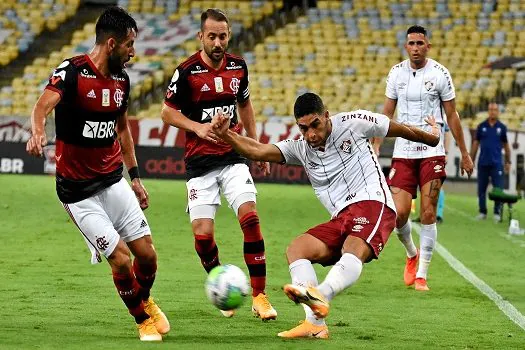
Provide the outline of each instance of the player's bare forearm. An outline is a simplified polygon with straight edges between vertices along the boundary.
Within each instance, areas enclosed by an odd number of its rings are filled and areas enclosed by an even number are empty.
[[[121,145],[121,150],[123,158],[123,161],[127,169],[130,169],[137,166],[137,163],[132,135],[127,121],[127,117],[125,115],[120,118],[118,122],[118,126],[117,130],[119,135],[119,141]]]
[[[228,129],[226,132],[219,134],[223,141],[231,145],[236,152],[252,160],[281,163],[284,161],[283,157],[279,149],[274,144],[263,144],[251,138],[240,135]]]
[[[390,121],[389,129],[386,136],[389,137],[401,137],[408,140],[425,144],[434,147],[438,145],[440,137],[439,135],[439,131],[435,125],[432,127],[435,128],[434,133],[429,133],[417,127],[400,124],[394,121]]]
[[[510,164],[511,162],[511,154],[509,144],[508,142],[504,144],[504,148],[505,164]]]
[[[471,155],[471,159],[474,161],[476,157],[479,146],[479,141],[475,140],[474,140],[472,144],[470,155]]]
[[[164,122],[169,125],[182,129],[186,131],[195,132],[196,130],[201,124],[191,120],[179,111],[164,104],[161,113],[161,117]]]
[[[242,103],[237,104],[239,116],[243,124],[247,136],[253,139],[257,139],[256,129],[256,125],[254,115],[253,107],[250,99]]]
[[[31,116],[31,125],[33,134],[40,134],[44,132],[45,126],[45,122],[47,117],[59,102],[61,97],[59,93],[46,89],[39,98],[33,109]]]
[[[459,148],[462,155],[468,154],[465,142],[463,131],[460,120],[459,115],[456,108],[454,99],[449,101],[444,101],[443,104],[447,118],[448,125],[451,132]]]

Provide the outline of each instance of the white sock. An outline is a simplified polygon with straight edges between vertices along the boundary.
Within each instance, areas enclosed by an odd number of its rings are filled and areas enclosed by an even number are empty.
[[[329,301],[333,299],[333,297],[348,287],[354,284],[358,279],[362,270],[362,263],[360,259],[354,255],[349,253],[344,253],[341,258],[331,269],[328,273],[325,279],[317,288]]]
[[[428,225],[421,225],[420,242],[420,250],[419,265],[417,273],[415,278],[427,278],[428,267],[430,263],[437,238],[437,230],[436,223]]]
[[[318,286],[318,280],[314,269],[310,261],[306,259],[300,259],[293,262],[289,265],[289,269],[293,285],[299,285],[305,287],[314,286]],[[306,305],[302,304],[305,311],[306,316],[306,320],[315,325],[325,325],[324,319],[317,319],[310,308]]]
[[[404,226],[400,228],[396,228],[398,238],[400,241],[404,246],[406,250],[407,257],[411,258],[417,255],[417,249],[413,241],[411,233],[411,223],[410,219],[408,219]]]

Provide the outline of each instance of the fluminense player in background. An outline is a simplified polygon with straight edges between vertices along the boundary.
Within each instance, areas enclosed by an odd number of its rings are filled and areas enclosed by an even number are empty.
[[[331,220],[311,228],[291,242],[286,251],[292,283],[284,286],[284,292],[293,301],[304,304],[306,319],[298,327],[282,332],[277,335],[284,338],[329,338],[329,331],[324,319],[329,313],[329,303],[336,295],[354,284],[360,276],[363,264],[378,258],[395,226],[396,215],[394,203],[377,158],[374,154],[369,138],[376,137],[401,137],[433,147],[439,143],[439,128],[432,117],[427,118],[430,132],[426,132],[417,127],[401,125],[383,115],[361,110],[340,113],[330,116],[320,97],[312,92],[297,97],[294,108],[296,122],[303,136],[300,140],[286,140],[273,144],[262,144],[250,138],[241,136],[228,128],[230,123],[230,116],[220,115],[214,118],[214,131],[239,153],[253,160],[300,165],[304,168],[317,197],[331,215]],[[333,265],[323,282],[319,285],[312,263],[318,263],[324,266]]]
[[[396,206],[397,212],[396,226],[399,239],[406,249],[407,259],[404,274],[405,285],[415,285],[415,290],[428,291],[427,274],[433,251],[437,240],[436,211],[440,189],[446,177],[445,168],[445,151],[442,140],[436,148],[406,139],[396,139],[391,168],[388,181]],[[466,148],[461,124],[455,103],[455,92],[452,78],[447,68],[431,58],[427,58],[427,54],[431,47],[425,28],[416,25],[407,29],[407,40],[404,46],[410,58],[393,66],[387,78],[386,95],[383,113],[392,119],[397,106],[397,119],[399,123],[423,129],[429,128],[424,121],[429,115],[434,116],[437,123],[442,126],[446,115],[448,125],[461,152],[460,166],[462,176],[465,172],[470,177],[473,170],[473,163]],[[409,219],[412,199],[417,197],[418,186],[421,192],[420,209],[421,228],[420,251],[414,245],[411,233],[411,223]],[[374,148],[378,156],[381,139],[376,137]]]
[[[148,208],[149,198],[139,176],[132,137],[127,121],[127,110],[130,87],[129,77],[124,69],[125,65],[134,55],[134,45],[137,35],[137,26],[135,20],[121,8],[112,7],[105,10],[96,23],[96,45],[90,53],[66,59],[55,69],[43,93],[35,105],[31,118],[32,124],[32,136],[27,144],[27,151],[32,155],[41,156],[43,147],[47,141],[44,129],[45,121],[50,112],[55,108],[56,142],[56,188],[59,199],[67,212],[80,231],[92,254],[92,263],[102,262],[101,253],[106,258],[112,270],[113,280],[119,295],[134,318],[142,341],[162,341],[162,335],[170,331],[170,325],[165,315],[156,304],[150,294],[157,270],[157,256],[152,242],[150,228],[142,210]],[[122,175],[124,162],[131,179],[131,188]],[[135,256],[134,261],[130,260],[130,251]],[[105,298],[100,294],[92,297]]]
[[[226,52],[231,33],[229,22],[225,14],[217,9],[208,9],[201,14],[201,29],[198,34],[202,48],[177,67],[167,91],[161,117],[165,123],[186,131],[186,139],[184,159],[186,164],[188,210],[195,241],[195,249],[207,273],[220,264],[219,253],[214,237],[214,223],[216,211],[221,203],[220,194],[222,192],[239,221],[244,239],[243,251],[246,264],[248,268],[252,290],[252,312],[263,320],[276,319],[277,313],[270,303],[265,292],[266,284],[266,262],[264,241],[256,209],[256,189],[245,158],[233,150],[230,145],[218,141],[210,126],[213,115],[220,111],[232,118],[231,128],[236,132],[241,132],[243,125],[249,137],[256,138],[256,129],[249,89],[248,70],[243,58]],[[226,318],[235,315],[233,310],[220,311]],[[263,162],[258,165],[268,174],[269,164]]]

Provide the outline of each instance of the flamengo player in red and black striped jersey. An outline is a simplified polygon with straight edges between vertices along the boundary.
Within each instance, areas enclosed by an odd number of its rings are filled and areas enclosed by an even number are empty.
[[[195,239],[195,246],[203,266],[207,272],[219,264],[218,249],[214,239],[214,221],[216,209],[220,204],[220,192],[222,192],[237,216],[244,235],[244,257],[249,271],[253,298],[252,311],[263,319],[275,319],[277,314],[265,295],[266,275],[265,250],[256,208],[256,190],[245,159],[232,149],[230,145],[220,141],[213,132],[211,126],[212,117],[219,112],[230,117],[232,130],[240,134],[243,125],[249,138],[256,138],[255,124],[248,86],[248,71],[244,58],[226,53],[231,32],[228,20],[224,13],[217,9],[209,9],[201,14],[201,29],[199,36],[203,49],[191,56],[176,69],[168,87],[162,112],[162,118],[166,123],[186,131],[185,160],[187,177],[188,209]],[[270,164],[263,162],[258,165],[268,173]],[[227,317],[233,316],[233,309],[221,312]]]
[[[56,186],[58,196],[64,207],[81,232],[92,254],[92,263],[101,262],[100,253],[105,256],[112,269],[114,283],[121,298],[136,321],[141,341],[159,341],[170,328],[168,320],[150,296],[150,290],[155,279],[157,260],[148,223],[141,209],[148,208],[148,195],[140,180],[137,168],[133,141],[127,121],[127,105],[130,88],[130,81],[124,69],[125,65],[134,55],[134,42],[137,36],[137,26],[135,20],[121,8],[111,7],[103,12],[96,24],[96,45],[90,53],[64,60],[54,71],[45,90],[34,107],[32,115],[32,136],[27,145],[27,151],[34,156],[42,156],[42,148],[47,142],[44,127],[47,115],[55,108],[56,140]],[[132,183],[132,188],[122,176],[123,161],[127,167]],[[135,257],[133,263],[130,258],[130,249]]]

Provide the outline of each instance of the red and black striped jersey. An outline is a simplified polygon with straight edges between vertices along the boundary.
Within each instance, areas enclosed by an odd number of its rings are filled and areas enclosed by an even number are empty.
[[[209,123],[214,115],[220,111],[231,118],[230,129],[240,133],[241,127],[238,122],[237,109],[237,103],[242,103],[248,101],[250,95],[247,65],[242,57],[226,53],[221,67],[217,70],[207,65],[201,57],[201,51],[198,51],[177,67],[167,90],[164,103],[170,107],[178,110],[191,120],[201,123]],[[203,175],[214,168],[226,165],[246,162],[246,159],[234,151],[230,145],[220,142],[216,144],[200,138],[193,132],[186,132],[185,157],[187,177],[191,178]]]
[[[46,89],[59,93],[61,98],[55,109],[56,145],[56,168],[57,194],[63,203],[72,203],[85,199],[119,181],[122,176],[122,156],[116,130],[117,121],[126,111],[130,88],[129,76],[123,71],[108,78],[102,75],[87,55],[81,55],[63,61],[55,70],[50,78]]]

